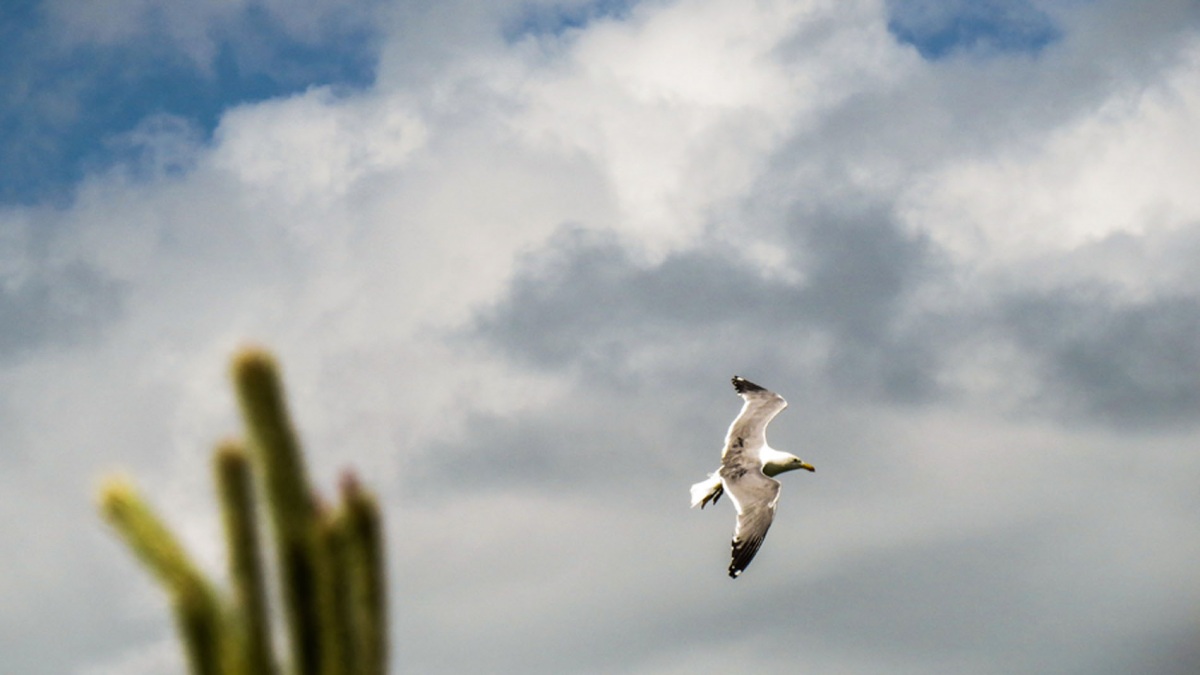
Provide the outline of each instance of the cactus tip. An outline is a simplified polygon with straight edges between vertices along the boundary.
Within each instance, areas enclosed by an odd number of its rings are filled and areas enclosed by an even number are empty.
[[[342,493],[345,498],[350,498],[358,495],[361,491],[361,483],[356,473],[351,469],[346,469],[343,473],[341,478],[340,485]]]
[[[136,490],[131,479],[126,474],[113,474],[102,478],[97,491],[97,498],[102,510],[107,513],[112,511],[119,503],[127,502],[130,498],[136,495]]]
[[[237,350],[233,358],[233,370],[235,374],[240,373],[268,370],[272,371],[277,370],[277,364],[274,356],[267,348],[254,344],[247,344]]]

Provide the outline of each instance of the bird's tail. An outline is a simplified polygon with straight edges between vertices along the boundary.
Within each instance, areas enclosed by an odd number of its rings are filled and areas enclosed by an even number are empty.
[[[707,479],[692,485],[690,489],[691,499],[691,507],[694,508],[698,507],[702,508],[710,502],[715,503],[724,491],[723,487],[719,474],[714,473]]]

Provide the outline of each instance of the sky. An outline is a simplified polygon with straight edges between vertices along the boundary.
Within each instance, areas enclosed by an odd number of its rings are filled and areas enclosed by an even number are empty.
[[[96,485],[114,471],[132,476],[211,575],[225,576],[209,463],[214,444],[239,430],[227,363],[240,344],[265,344],[277,353],[315,482],[328,494],[349,466],[381,497],[387,529],[394,674],[1000,673],[1184,675],[1200,667],[1200,190],[1200,6],[1189,0],[640,0],[349,1],[201,0],[194,2],[25,0],[0,9],[0,472],[0,671],[40,675],[155,675],[184,672],[165,598],[95,513]],[[702,511],[688,509],[688,487],[717,468],[724,433],[741,404],[728,382],[735,373],[781,393],[791,404],[770,426],[770,443],[815,465],[816,473],[785,474],[777,519],[753,565],[736,581],[725,576],[735,515],[727,500]]]

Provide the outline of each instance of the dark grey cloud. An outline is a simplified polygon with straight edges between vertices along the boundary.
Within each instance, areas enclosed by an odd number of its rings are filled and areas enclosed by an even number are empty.
[[[119,316],[123,303],[124,287],[117,281],[80,261],[56,267],[45,266],[38,268],[26,278],[0,287],[0,361],[11,359],[38,348],[70,345],[82,340],[96,338],[104,327]]]
[[[639,265],[614,239],[566,228],[545,249],[530,256],[505,299],[481,315],[474,327],[475,334],[523,363],[545,368],[577,367],[600,374],[628,371],[641,349],[661,350],[657,368],[685,370],[682,360],[705,360],[727,353],[745,369],[800,369],[804,366],[789,354],[803,352],[806,343],[828,343],[831,358],[815,373],[843,388],[895,400],[917,401],[936,395],[937,346],[926,338],[937,317],[914,329],[900,320],[909,296],[941,268],[926,240],[904,234],[879,212],[846,217],[830,214],[797,214],[783,234],[804,278],[800,282],[765,274],[737,253],[715,245],[674,253],[657,265]]]
[[[1103,288],[1090,287],[1025,294],[999,301],[999,314],[1016,341],[1038,362],[1044,373],[1042,381],[1048,403],[1067,412],[1126,426],[1153,426],[1165,423],[1195,423],[1200,403],[1200,296],[1173,295],[1121,302]]]
[[[1110,285],[1059,282],[1036,290],[1017,290],[1007,281],[976,276],[977,288],[964,288],[947,258],[927,239],[904,233],[880,211],[850,217],[793,210],[782,235],[800,281],[768,275],[735,254],[713,244],[673,254],[657,265],[640,264],[613,239],[567,229],[527,259],[504,300],[481,314],[473,327],[474,335],[521,363],[547,369],[580,369],[591,378],[618,379],[632,368],[646,369],[644,354],[655,353],[654,368],[673,377],[687,377],[689,363],[727,363],[732,370],[780,373],[777,377],[816,388],[831,387],[843,396],[902,404],[929,402],[960,394],[946,388],[944,375],[962,365],[973,345],[1014,345],[1034,372],[1038,390],[1025,412],[1128,428],[1192,422],[1200,401],[1200,299],[1187,291],[1157,290],[1142,300],[1119,300]],[[919,302],[922,290],[945,297],[945,303]],[[816,363],[804,357],[817,344],[826,349]]]

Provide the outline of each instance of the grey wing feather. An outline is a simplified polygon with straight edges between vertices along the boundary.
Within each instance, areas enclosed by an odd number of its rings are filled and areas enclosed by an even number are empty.
[[[738,512],[737,523],[731,545],[732,558],[728,573],[734,579],[749,565],[761,546],[774,517],[781,483],[764,475],[758,466],[750,466],[748,462],[725,464],[721,470],[722,482]]]
[[[749,452],[757,455],[759,448],[766,444],[765,431],[767,425],[777,414],[787,407],[787,401],[782,397],[736,375],[732,380],[735,389],[745,401],[741,411],[728,430],[725,447],[722,456],[723,462],[728,455]]]

